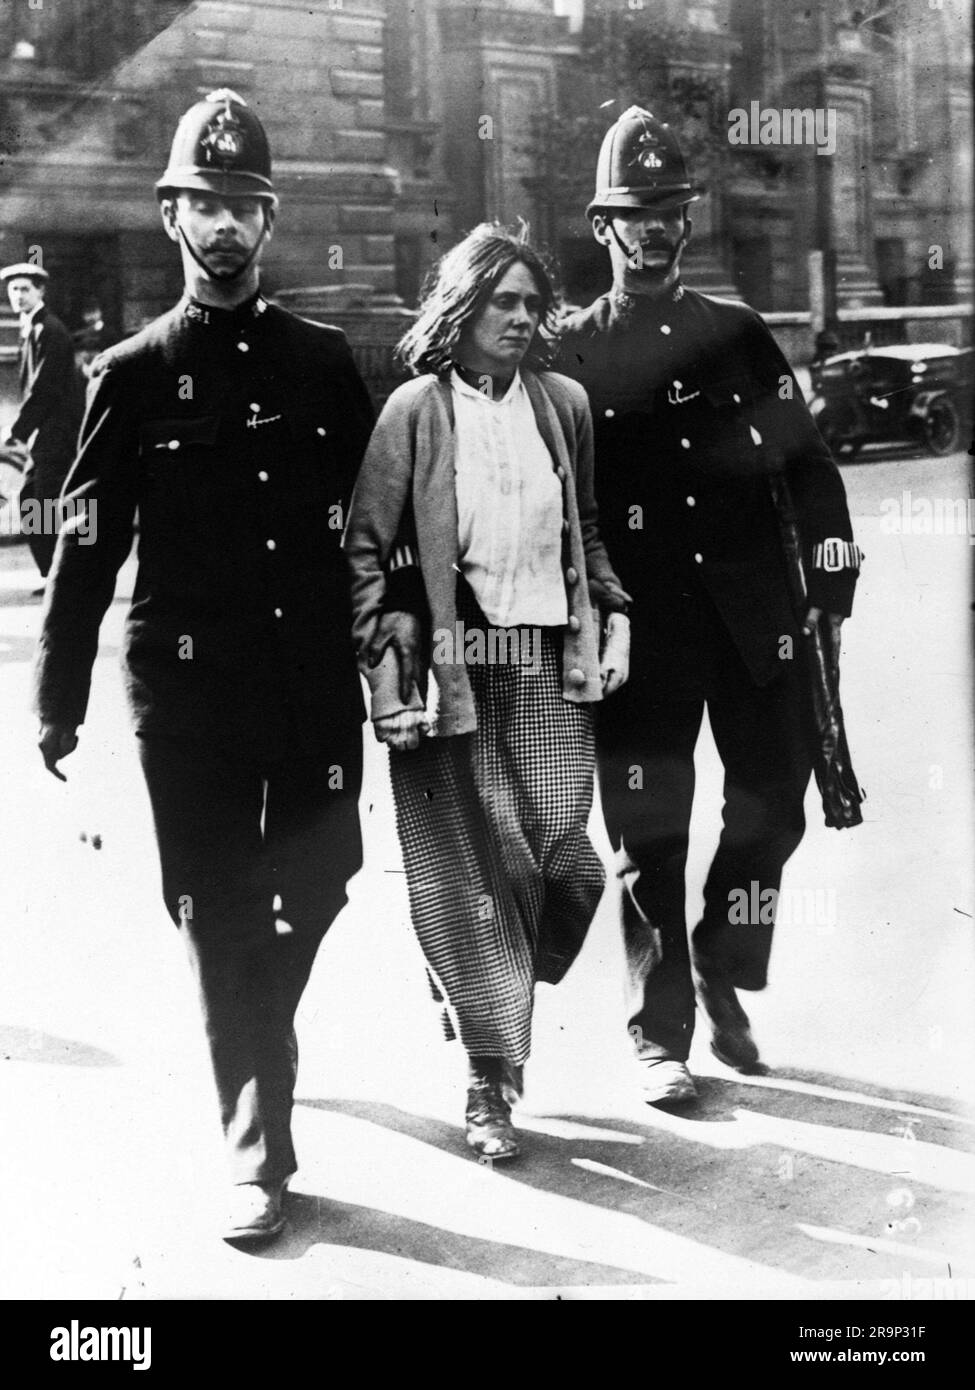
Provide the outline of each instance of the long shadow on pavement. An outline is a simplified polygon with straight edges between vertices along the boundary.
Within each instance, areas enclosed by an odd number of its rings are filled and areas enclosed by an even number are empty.
[[[500,1280],[513,1285],[555,1287],[577,1285],[647,1285],[661,1282],[650,1274],[511,1243],[489,1240],[371,1207],[334,1201],[311,1193],[292,1192],[288,1204],[289,1227],[284,1237],[265,1249],[244,1250],[273,1260],[299,1260],[318,1244],[371,1251],[430,1266]]]
[[[907,1270],[919,1278],[963,1273],[970,1258],[973,1120],[949,1112],[938,1097],[894,1092],[845,1078],[810,1071],[743,1079],[702,1078],[699,1104],[671,1113],[634,1106],[634,1118],[524,1114],[518,1124],[525,1144],[522,1158],[497,1170],[505,1179],[536,1191],[542,1204],[556,1198],[627,1216],[701,1251],[702,1264],[720,1269],[723,1257],[814,1280],[900,1279]],[[484,1241],[428,1223],[310,1195],[293,1195],[293,1234],[285,1244],[266,1253],[273,1258],[298,1258],[316,1242],[360,1247],[488,1275],[514,1284],[627,1283],[669,1279],[665,1270],[622,1268],[535,1248]],[[304,1100],[299,1104],[361,1122],[471,1162],[460,1127],[379,1102]]]

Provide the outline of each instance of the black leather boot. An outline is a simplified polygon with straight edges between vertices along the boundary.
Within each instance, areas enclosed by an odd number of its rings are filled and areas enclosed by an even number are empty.
[[[505,1098],[504,1087],[508,1079],[505,1062],[499,1058],[471,1057],[469,1061],[469,1083],[466,1114],[466,1140],[479,1158],[496,1161],[514,1158],[520,1151],[517,1135],[511,1123],[510,1106]]]
[[[712,1025],[711,1051],[718,1060],[744,1074],[765,1074],[768,1070],[760,1060],[758,1049],[752,1037],[748,1018],[738,999],[735,988],[720,970],[707,973],[699,973],[696,981],[699,999]]]

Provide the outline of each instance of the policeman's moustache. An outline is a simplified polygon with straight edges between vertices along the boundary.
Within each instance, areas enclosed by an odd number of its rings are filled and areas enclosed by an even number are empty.
[[[206,273],[211,279],[231,283],[242,277],[250,268],[262,246],[267,229],[267,215],[265,210],[264,225],[262,233],[252,251],[237,269],[225,272],[218,272],[210,267],[196,250],[185,233],[179,221],[178,217],[174,219],[177,231],[193,259]]]
[[[669,274],[686,243],[687,237],[684,232],[674,248],[666,267],[662,271],[657,271],[665,277]],[[619,249],[628,262],[632,262],[635,252],[626,247],[619,236],[611,220],[608,225],[611,234],[615,240]],[[631,268],[637,268],[631,264]]]

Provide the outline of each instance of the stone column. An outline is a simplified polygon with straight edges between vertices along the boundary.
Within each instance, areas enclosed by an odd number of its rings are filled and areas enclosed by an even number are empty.
[[[455,192],[455,218],[461,231],[488,217],[510,223],[520,216],[528,218],[537,237],[549,240],[548,210],[531,186],[536,166],[533,118],[554,109],[556,70],[559,55],[571,53],[566,20],[556,16],[546,0],[523,0],[519,3],[474,5],[461,0],[441,0],[440,17],[443,52],[445,166]]]

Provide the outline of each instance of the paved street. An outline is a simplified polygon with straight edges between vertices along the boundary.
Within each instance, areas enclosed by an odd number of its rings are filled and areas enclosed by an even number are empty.
[[[966,461],[870,455],[844,470],[858,537],[867,557],[844,657],[844,701],[856,771],[868,792],[863,827],[843,834],[825,829],[814,789],[807,802],[810,830],[788,868],[770,989],[745,999],[771,1075],[745,1080],[712,1060],[702,1028],[690,1059],[703,1093],[698,1107],[671,1116],[642,1106],[632,1090],[620,1004],[620,952],[609,891],[580,960],[558,991],[541,986],[519,1162],[496,1172],[471,1160],[463,1141],[463,1055],[442,1044],[410,928],[382,752],[369,734],[363,803],[368,864],[321,951],[299,1020],[302,1054],[296,1129],[300,1160],[287,1236],[264,1253],[240,1253],[214,1238],[209,1228],[222,1177],[215,1109],[187,966],[160,903],[149,815],[124,710],[117,660],[131,561],[104,627],[89,721],[63,787],[42,770],[28,707],[29,661],[40,612],[26,546],[0,548],[0,682],[5,776],[0,818],[4,911],[0,1009],[0,1106],[5,1140],[0,1219],[0,1296],[8,1298],[204,1299],[787,1298],[925,1296],[933,1279],[975,1279],[973,1037],[971,689],[968,636],[971,547],[965,535],[892,534],[884,500],[968,497]],[[688,911],[693,915],[717,832],[719,769],[705,734],[693,842]]]

